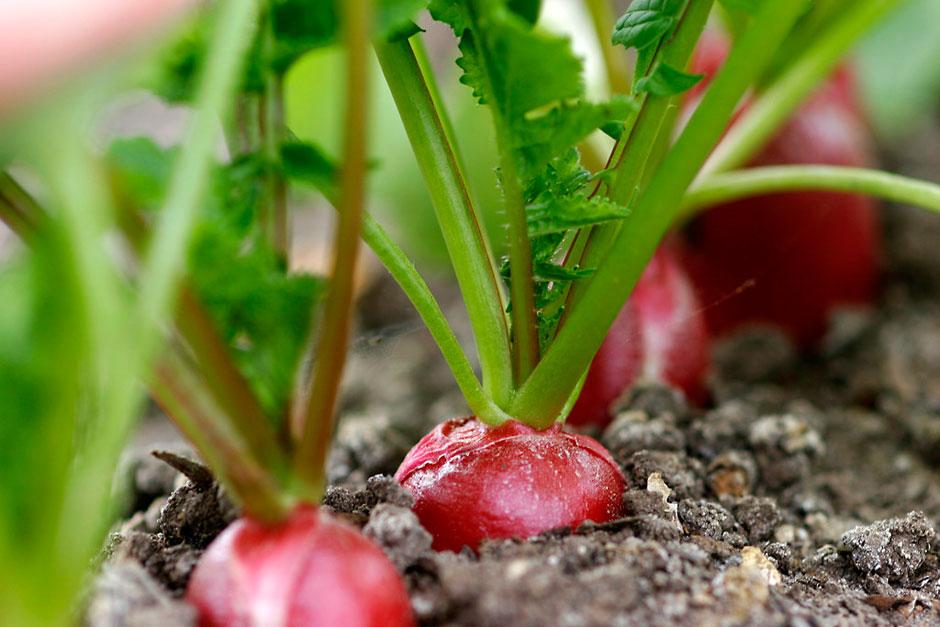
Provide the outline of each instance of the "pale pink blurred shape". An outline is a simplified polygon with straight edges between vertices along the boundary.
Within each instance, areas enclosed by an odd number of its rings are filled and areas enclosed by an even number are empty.
[[[8,114],[12,109],[57,79],[67,75],[154,32],[195,4],[197,0],[0,0],[0,117]]]

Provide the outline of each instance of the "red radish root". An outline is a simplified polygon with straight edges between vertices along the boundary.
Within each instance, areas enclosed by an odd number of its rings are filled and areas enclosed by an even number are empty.
[[[584,521],[607,522],[621,516],[625,480],[621,470],[604,447],[592,438],[565,432],[559,423],[541,432],[516,421],[509,421],[498,427],[488,427],[471,417],[444,422],[423,438],[408,454],[396,474],[396,479],[415,496],[414,510],[423,525],[433,536],[433,549],[458,551],[464,546],[476,549],[482,540],[492,538],[528,537],[558,527],[575,527]]]

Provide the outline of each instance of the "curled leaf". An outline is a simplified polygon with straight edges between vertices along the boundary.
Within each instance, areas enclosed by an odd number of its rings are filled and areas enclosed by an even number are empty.
[[[650,75],[639,80],[634,87],[637,92],[645,92],[658,97],[667,97],[677,95],[691,89],[705,76],[701,74],[690,74],[677,69],[665,63],[659,63]]]

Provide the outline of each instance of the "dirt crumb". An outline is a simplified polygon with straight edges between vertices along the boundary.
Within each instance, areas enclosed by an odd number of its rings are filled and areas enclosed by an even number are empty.
[[[430,552],[432,537],[420,524],[416,515],[408,508],[388,503],[378,503],[371,512],[369,520],[363,529],[363,534],[381,547],[398,570],[403,572],[420,558]]]
[[[122,561],[105,565],[95,583],[86,612],[84,622],[87,627],[110,626],[133,627],[196,627],[196,610],[182,601],[174,600],[144,568],[134,561]]]
[[[880,521],[867,526],[854,528],[843,535],[842,543],[850,553],[852,563],[861,573],[883,575],[891,582],[908,583],[912,581],[925,561],[929,550],[936,544],[936,534],[933,524],[928,521],[922,512],[911,512],[907,516]]]

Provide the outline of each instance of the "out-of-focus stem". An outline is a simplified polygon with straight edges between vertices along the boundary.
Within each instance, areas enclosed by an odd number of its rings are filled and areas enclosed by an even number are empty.
[[[611,0],[586,0],[586,3],[602,55],[607,80],[612,93],[629,94],[631,87],[630,72],[626,56],[624,51],[611,43],[615,18],[611,5]]]
[[[918,206],[940,214],[940,185],[899,175],[871,169],[835,166],[813,165],[785,165],[760,167],[714,175],[694,185],[684,197],[677,220],[682,220],[707,207],[754,195],[800,190],[821,190],[863,194],[882,198],[890,201]]]
[[[293,463],[301,497],[316,503],[325,488],[325,460],[332,434],[335,409],[341,376],[347,353],[354,292],[353,287],[364,209],[365,191],[369,42],[371,18],[371,3],[367,0],[349,0],[343,3],[343,21],[347,51],[346,119],[343,158],[340,181],[339,218],[334,240],[332,272],[316,345],[316,362],[302,411],[297,413],[297,421],[292,426],[297,442]]]
[[[742,166],[754,155],[832,69],[847,50],[876,22],[899,4],[900,0],[858,0],[847,5],[844,11],[833,24],[815,39],[760,96],[728,132],[713,152],[699,174],[702,178]]]
[[[148,386],[156,401],[198,450],[202,458],[215,470],[221,481],[229,486],[245,508],[253,517],[262,521],[274,522],[282,518],[289,509],[289,501],[271,471],[260,463],[243,437],[230,429],[226,413],[205,392],[205,387],[176,347],[172,347],[157,361],[148,378]]]

